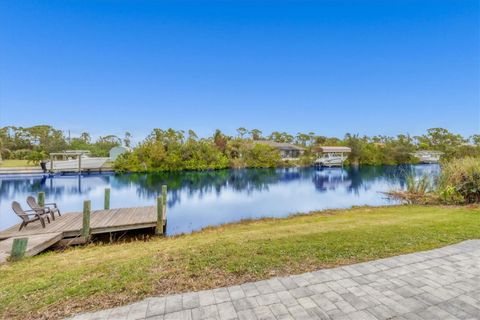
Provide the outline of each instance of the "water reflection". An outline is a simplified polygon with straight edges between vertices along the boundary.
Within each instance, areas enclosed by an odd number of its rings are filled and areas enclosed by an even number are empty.
[[[2,229],[18,222],[18,218],[11,212],[10,205],[13,200],[19,200],[23,205],[27,196],[42,191],[46,192],[47,200],[57,202],[64,211],[80,211],[83,199],[91,199],[94,209],[101,209],[103,202],[103,189],[109,186],[112,190],[112,207],[123,207],[153,205],[156,197],[160,194],[161,185],[167,184],[169,188],[168,203],[168,233],[175,234],[195,230],[205,226],[236,221],[247,218],[256,218],[268,216],[279,217],[294,213],[329,208],[342,208],[357,205],[380,205],[389,203],[380,192],[394,188],[404,188],[407,174],[437,176],[439,171],[438,165],[418,165],[416,166],[382,166],[314,169],[310,168],[224,170],[217,171],[140,174],[70,175],[50,177],[40,176],[4,177],[0,178],[0,228]]]

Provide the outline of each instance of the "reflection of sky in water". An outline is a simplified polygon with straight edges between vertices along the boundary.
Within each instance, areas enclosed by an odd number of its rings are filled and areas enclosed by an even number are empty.
[[[153,205],[163,183],[169,186],[168,234],[175,234],[196,230],[209,225],[215,225],[244,219],[266,217],[282,217],[292,213],[331,208],[345,208],[358,205],[382,205],[390,203],[381,192],[404,187],[406,174],[412,173],[417,176],[428,175],[434,178],[438,173],[439,165],[418,165],[401,167],[387,166],[352,168],[336,168],[320,170],[311,168],[295,169],[259,169],[150,174],[133,174],[115,175],[111,174],[78,176],[73,175],[50,178],[38,176],[34,177],[0,177],[0,230],[20,221],[10,210],[12,200],[18,200],[26,208],[25,198],[42,190],[46,192],[47,201],[54,201],[58,203],[63,212],[81,211],[83,199],[92,200],[92,209],[101,209],[103,205],[104,188],[111,187],[111,208]]]

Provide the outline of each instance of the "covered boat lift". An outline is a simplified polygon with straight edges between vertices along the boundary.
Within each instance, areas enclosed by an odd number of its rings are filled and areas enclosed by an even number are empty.
[[[441,157],[444,153],[440,151],[430,150],[420,150],[418,151],[413,153],[412,155],[420,160],[421,163],[431,164],[434,163],[439,163]]]
[[[351,153],[351,148],[342,146],[325,146],[317,148],[320,155],[315,161],[315,165],[320,166],[325,166],[329,167],[336,166],[343,166],[343,164],[348,157],[348,154]]]
[[[83,171],[97,171],[101,172],[106,162],[111,159],[108,157],[89,157],[90,151],[86,150],[67,150],[63,152],[50,153],[50,161],[46,163],[42,163],[42,169],[51,173],[59,172],[63,173],[70,172],[76,172],[80,173]]]

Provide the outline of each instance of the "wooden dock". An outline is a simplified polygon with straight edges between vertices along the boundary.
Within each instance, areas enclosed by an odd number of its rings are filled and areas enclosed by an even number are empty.
[[[47,233],[43,234],[33,235],[28,236],[27,249],[26,247],[25,256],[33,256],[45,250],[54,244],[58,243],[62,238],[62,233]],[[0,263],[4,263],[10,255],[12,248],[13,240],[17,237],[13,237],[2,241],[0,241]]]
[[[26,253],[27,256],[32,256],[63,240],[70,239],[81,238],[83,226],[83,212],[76,212],[72,213],[66,213],[47,224],[43,229],[39,221],[30,224],[19,232],[20,223],[0,232],[0,262],[8,257],[11,249],[14,238],[29,238]],[[90,215],[90,235],[148,228],[153,228],[157,227],[157,217],[158,215],[156,206],[149,206],[145,207],[125,208],[92,211]],[[166,220],[164,220],[162,225],[166,226]]]

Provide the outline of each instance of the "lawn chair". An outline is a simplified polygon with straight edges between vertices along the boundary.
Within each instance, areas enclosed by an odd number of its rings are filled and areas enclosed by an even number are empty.
[[[56,203],[48,203],[43,207],[41,207],[33,196],[28,196],[27,199],[27,203],[33,211],[44,211],[45,214],[50,214],[53,220],[55,220],[55,213],[57,213],[59,217],[60,215],[61,217],[60,211],[57,206]]]
[[[22,219],[22,224],[20,225],[19,232],[24,227],[25,227],[30,223],[36,221],[40,221],[42,225],[43,228],[45,228],[45,217],[50,224],[50,220],[48,216],[44,211],[28,210],[23,210],[18,202],[14,201],[12,203],[12,208],[15,213]],[[30,212],[32,213],[27,213]]]

